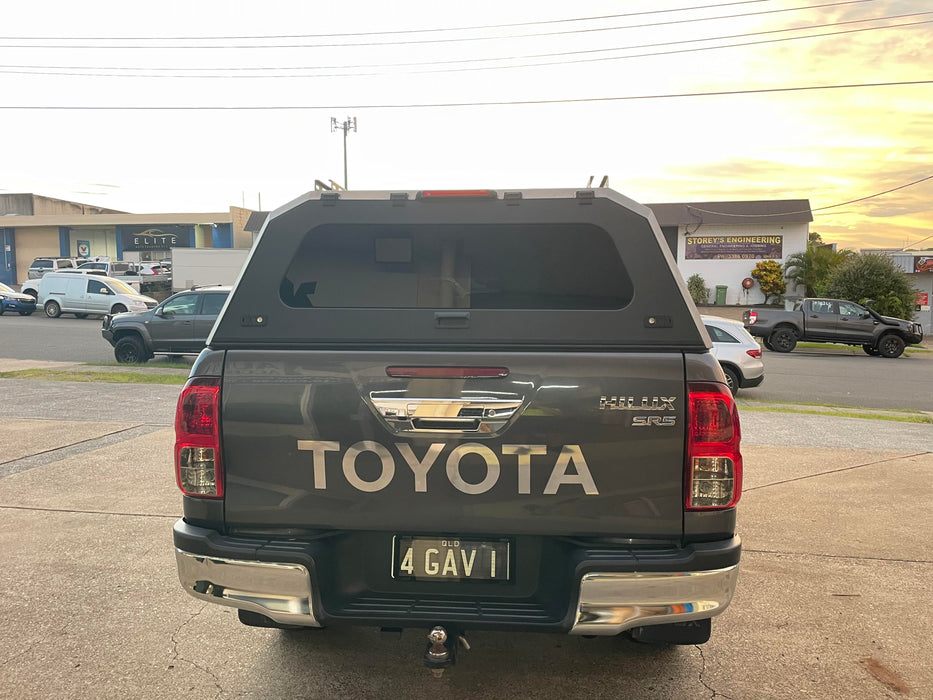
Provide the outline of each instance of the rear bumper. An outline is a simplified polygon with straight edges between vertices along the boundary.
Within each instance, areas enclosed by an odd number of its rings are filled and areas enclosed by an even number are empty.
[[[764,373],[756,377],[743,377],[740,383],[740,388],[753,388],[758,386],[762,384],[764,380]]]
[[[328,550],[327,540],[302,543],[229,537],[178,520],[174,529],[175,551],[180,583],[190,595],[205,601],[260,613],[279,623],[317,627],[342,624],[393,627],[423,627],[441,623],[475,629],[543,631],[590,635],[615,635],[634,627],[704,619],[720,614],[729,605],[736,585],[741,544],[738,538],[671,549],[644,551],[573,548],[564,559],[573,569],[564,573],[568,586],[540,592],[552,584],[539,577],[528,594],[512,595],[505,587],[468,588],[478,584],[422,583],[396,589],[374,581],[369,591],[363,586],[335,585],[334,569],[346,569],[347,561]],[[555,561],[548,559],[549,573]]]

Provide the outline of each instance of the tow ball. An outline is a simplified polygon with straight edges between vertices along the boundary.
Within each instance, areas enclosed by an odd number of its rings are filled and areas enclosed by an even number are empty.
[[[430,669],[435,678],[440,678],[446,669],[456,663],[458,647],[461,646],[468,651],[471,647],[462,633],[453,632],[449,634],[445,627],[435,626],[427,635],[427,644],[424,656],[424,665]]]

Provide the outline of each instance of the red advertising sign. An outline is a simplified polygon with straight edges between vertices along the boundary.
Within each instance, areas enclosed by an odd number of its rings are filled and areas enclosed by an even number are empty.
[[[914,256],[914,272],[933,272],[933,256]]]
[[[915,307],[915,311],[925,311],[929,310],[929,294],[926,292],[916,292]]]

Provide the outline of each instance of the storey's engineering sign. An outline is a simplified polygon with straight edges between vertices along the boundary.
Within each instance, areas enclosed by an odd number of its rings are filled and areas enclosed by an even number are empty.
[[[190,227],[179,225],[167,225],[158,227],[136,226],[122,226],[123,251],[166,250],[178,247],[190,247]]]
[[[685,259],[702,260],[750,259],[781,259],[783,248],[783,236],[777,235],[723,236],[694,236],[686,237]]]

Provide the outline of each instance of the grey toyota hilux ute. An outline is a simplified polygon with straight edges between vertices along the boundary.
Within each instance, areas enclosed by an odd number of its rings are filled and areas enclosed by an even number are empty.
[[[265,627],[327,627],[344,625],[426,629],[425,663],[436,671],[452,663],[466,630],[537,631],[586,635],[628,635],[639,641],[697,645],[710,638],[710,619],[728,607],[736,585],[741,546],[734,525],[742,478],[738,413],[706,333],[650,210],[609,189],[504,191],[312,192],[271,214],[178,400],[174,465],[185,512],[173,529],[179,581],[197,599],[238,608],[242,623]]]

